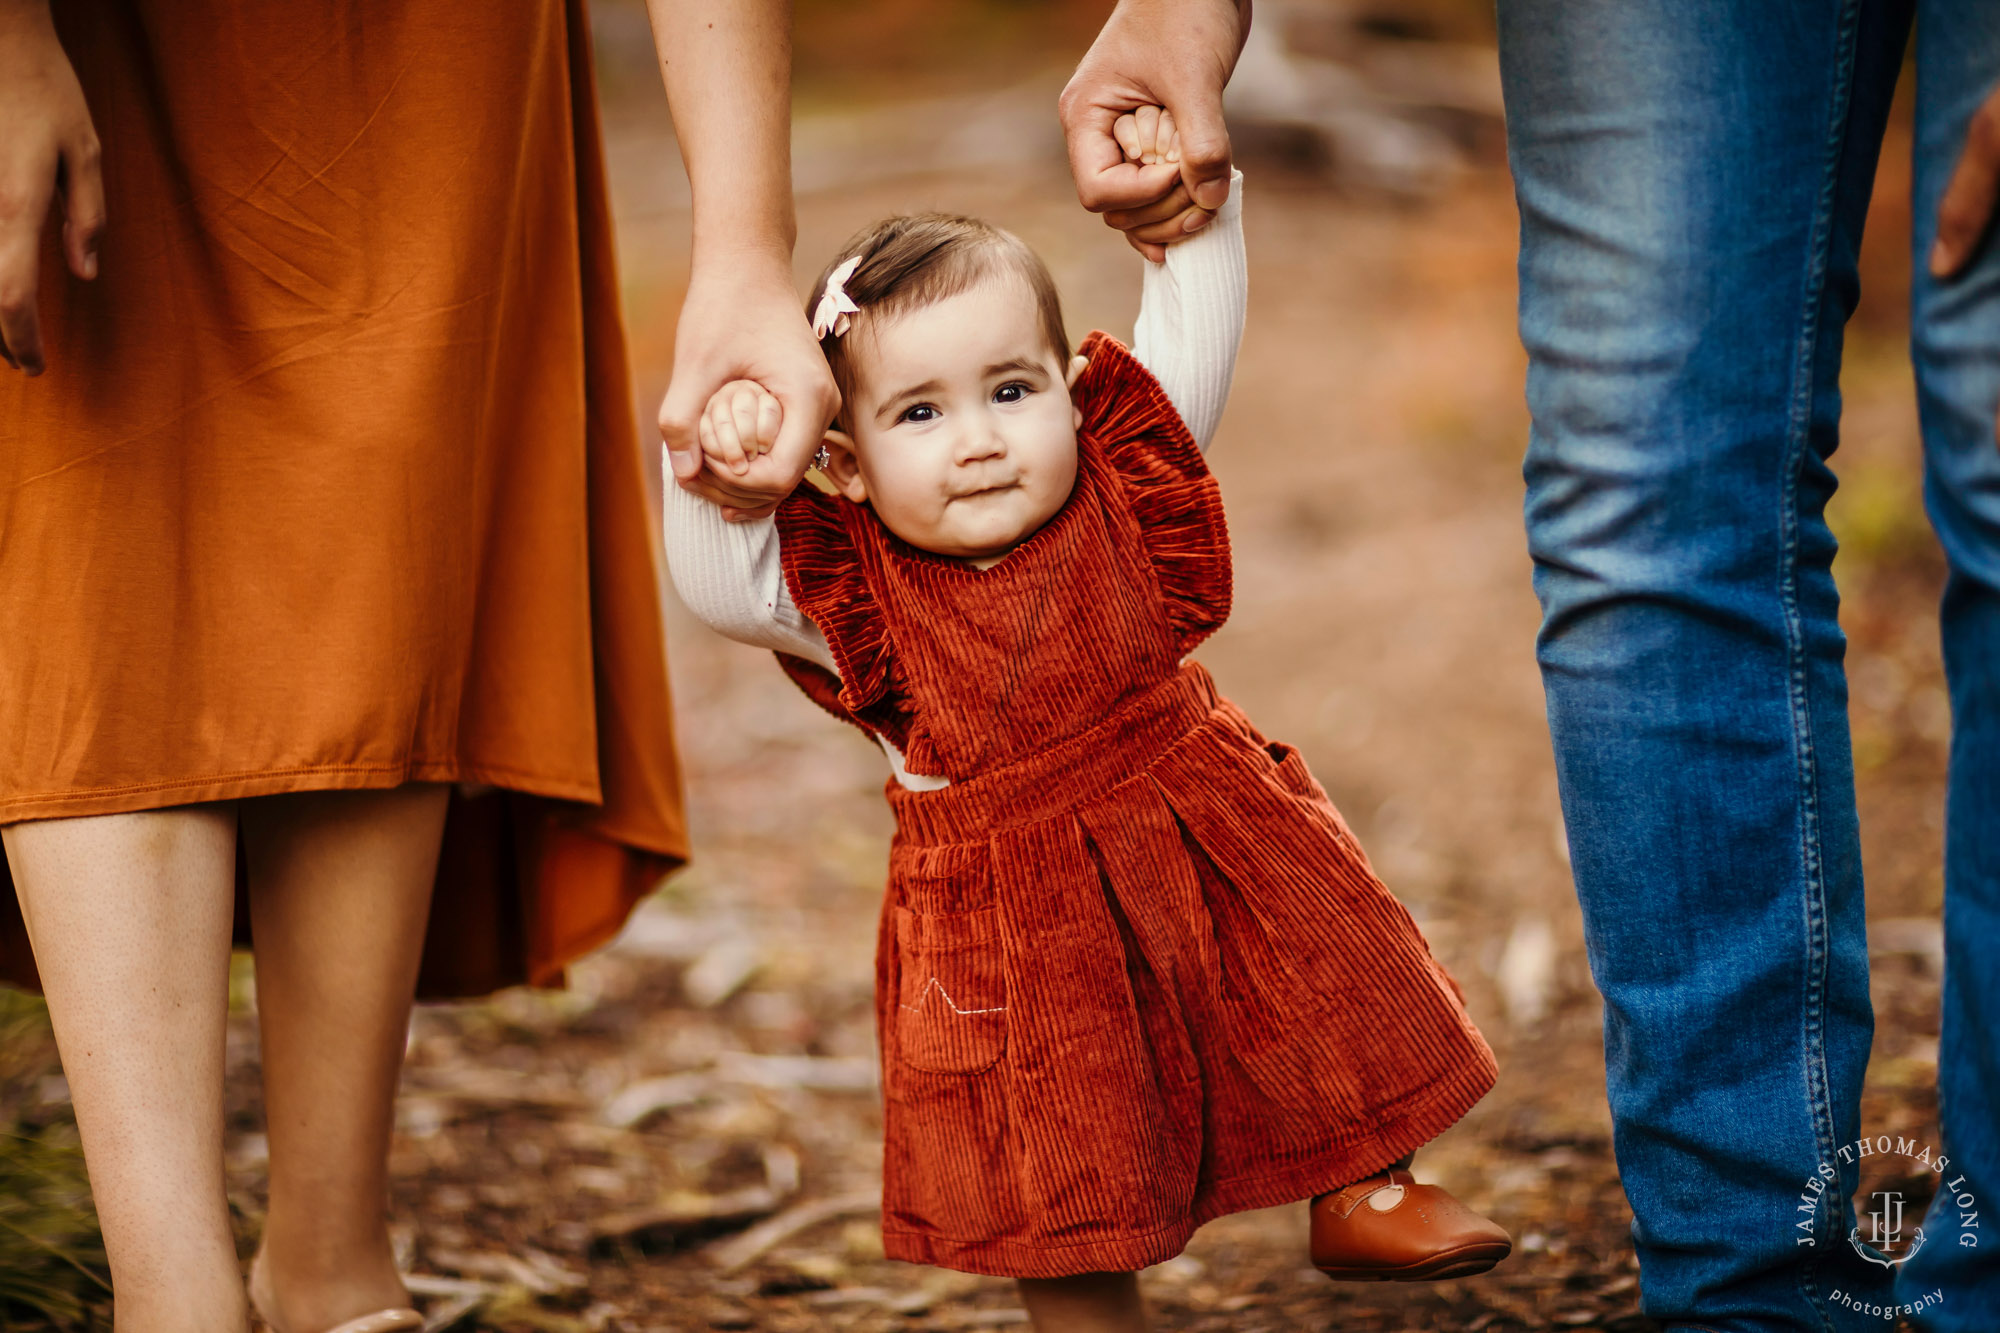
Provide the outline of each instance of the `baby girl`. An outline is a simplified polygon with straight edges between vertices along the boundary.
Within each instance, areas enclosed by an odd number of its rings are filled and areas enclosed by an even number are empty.
[[[1178,1254],[1198,1225],[1222,1214],[1311,1198],[1312,1262],[1340,1280],[1425,1280],[1484,1272],[1511,1248],[1503,1230],[1405,1171],[1411,1152],[1460,1118],[1494,1082],[1492,1056],[1404,908],[1386,891],[1296,748],[1265,738],[1188,655],[1227,618],[1233,577],[1220,494],[1202,459],[1225,400],[1242,327],[1246,287],[1239,177],[1215,221],[1147,268],[1133,348],[1094,332],[1072,356],[1053,282],[1037,255],[1011,234],[963,216],[895,217],[864,230],[826,268],[808,305],[844,402],[816,462],[827,488],[802,484],[770,518],[731,524],[709,503],[670,484],[667,553],[689,608],[724,634],[768,648],[811,699],[881,743],[896,827],[879,933],[877,1008],[885,1102],[883,1241],[891,1257],[1016,1278],[1038,1330],[1143,1330],[1134,1271]],[[700,428],[710,465],[741,475],[756,467],[778,431],[778,405],[754,383],[718,391]],[[1163,149],[1120,124],[1135,157]]]

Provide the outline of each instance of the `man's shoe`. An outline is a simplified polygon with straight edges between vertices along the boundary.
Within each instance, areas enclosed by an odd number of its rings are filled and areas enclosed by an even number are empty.
[[[1488,1271],[1511,1252],[1511,1239],[1501,1227],[1471,1210],[1440,1187],[1416,1182],[1409,1172],[1395,1168],[1312,1200],[1310,1254],[1315,1268],[1339,1281],[1429,1281],[1468,1276]]]

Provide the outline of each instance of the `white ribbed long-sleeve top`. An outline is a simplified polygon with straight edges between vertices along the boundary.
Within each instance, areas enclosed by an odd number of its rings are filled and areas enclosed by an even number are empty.
[[[1165,263],[1145,263],[1141,304],[1131,345],[1135,356],[1156,377],[1201,450],[1207,450],[1226,403],[1243,328],[1247,299],[1247,269],[1241,219],[1241,172],[1233,175],[1229,197],[1209,227],[1168,248]],[[821,630],[797,609],[785,584],[775,517],[733,524],[722,518],[718,507],[676,484],[670,468],[666,472],[665,548],[670,571],[680,597],[697,618],[732,640],[797,656],[839,674]],[[909,774],[896,747],[881,740],[897,780],[906,788],[927,789],[947,785],[944,778]]]

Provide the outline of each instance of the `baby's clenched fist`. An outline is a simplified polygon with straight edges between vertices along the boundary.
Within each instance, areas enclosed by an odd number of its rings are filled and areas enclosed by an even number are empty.
[[[740,477],[749,471],[754,460],[770,451],[777,439],[782,419],[782,409],[778,399],[753,380],[734,380],[725,384],[712,395],[698,423],[698,439],[705,457],[711,467]]]
[[[1147,105],[1119,116],[1113,126],[1113,134],[1128,160],[1144,165],[1180,162],[1180,144],[1171,113],[1163,107]]]

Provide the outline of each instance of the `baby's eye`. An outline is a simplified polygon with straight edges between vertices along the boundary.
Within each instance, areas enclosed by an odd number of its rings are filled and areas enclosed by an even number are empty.
[[[999,386],[994,392],[994,402],[1011,403],[1021,401],[1033,391],[1032,386],[1020,381],[1014,381]]]
[[[936,419],[939,414],[935,406],[925,403],[920,403],[905,409],[898,418],[898,422],[926,423]]]

